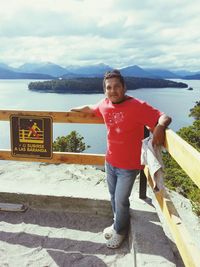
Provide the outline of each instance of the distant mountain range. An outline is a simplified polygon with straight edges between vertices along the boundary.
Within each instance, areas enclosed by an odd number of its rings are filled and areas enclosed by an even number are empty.
[[[17,68],[10,67],[9,65],[0,62],[0,79],[47,79],[70,78],[82,78],[86,77],[91,78],[99,78],[103,77],[104,73],[113,69],[113,67],[102,63],[93,65],[83,66],[75,66],[75,65],[63,67],[56,64],[49,62],[44,63],[26,63],[21,66]],[[200,72],[190,72],[186,70],[172,71],[163,69],[147,68],[142,68],[136,65],[133,65],[119,69],[123,76],[128,77],[134,77],[156,79],[200,79]]]
[[[51,79],[54,77],[46,74],[34,73],[26,73],[13,71],[8,69],[3,69],[5,68],[0,67],[0,79]]]

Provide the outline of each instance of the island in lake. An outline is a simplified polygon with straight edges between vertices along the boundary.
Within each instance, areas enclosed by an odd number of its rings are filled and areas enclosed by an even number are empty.
[[[60,93],[65,94],[69,93],[71,94],[76,93],[80,94],[81,93],[87,94],[102,93],[103,91],[102,78],[75,78],[71,79],[57,79],[49,81],[43,81],[31,82],[28,86],[29,90],[41,92],[56,93]],[[175,88],[186,88],[189,86],[184,83],[161,79],[140,78],[138,77],[125,77],[126,86],[128,90],[133,90],[141,88],[168,88],[166,87]]]

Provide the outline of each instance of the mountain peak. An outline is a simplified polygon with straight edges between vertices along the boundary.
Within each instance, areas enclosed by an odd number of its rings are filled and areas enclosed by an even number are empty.
[[[130,66],[123,68],[119,69],[122,75],[126,76],[135,77],[140,77],[151,78],[155,78],[155,76],[146,71],[137,65],[132,65],[134,66]]]

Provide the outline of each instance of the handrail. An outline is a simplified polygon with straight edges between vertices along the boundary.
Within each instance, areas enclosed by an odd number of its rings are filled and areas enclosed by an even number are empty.
[[[155,196],[166,220],[168,226],[171,232],[184,263],[188,267],[198,267],[200,262],[200,254],[192,240],[179,215],[173,203],[170,198],[169,194],[164,189],[163,192],[156,193]],[[196,150],[179,136],[174,132],[170,129],[166,129],[166,138],[165,145],[167,149],[170,154],[197,185],[200,189],[200,153]],[[153,188],[153,181],[146,166],[144,171],[146,176],[148,180],[149,185]]]
[[[155,193],[155,196],[162,211],[177,246],[184,262],[186,267],[199,267],[200,256],[180,218],[175,208],[166,191],[162,192]],[[172,156],[180,165],[197,185],[200,189],[200,153],[198,152],[191,146],[170,129],[167,129],[166,134],[166,147]],[[75,112],[40,111],[0,110],[0,120],[8,122],[11,115],[22,116],[28,115],[37,116],[51,116],[53,120],[53,123],[81,123],[102,124],[103,120],[94,116],[95,115],[90,114]],[[53,152],[53,159],[37,159],[29,158],[11,157],[11,150],[0,150],[0,159],[6,160],[40,161],[52,163],[62,162],[69,163],[74,163],[98,165],[98,164],[102,165],[104,161],[104,155],[96,154],[57,152]],[[152,185],[152,180],[146,167],[145,169],[145,173],[151,187]]]
[[[41,158],[23,157],[13,157],[11,154],[11,150],[7,149],[0,149],[0,160],[8,160],[19,161],[38,162],[57,163],[75,164],[92,165],[104,165],[105,159],[105,158],[104,154],[100,154],[82,153],[62,152],[53,152],[53,156],[51,159]]]
[[[52,117],[53,123],[80,123],[87,124],[85,123],[96,124],[102,124],[104,123],[102,119],[95,116],[95,115],[91,114],[76,112],[70,112],[48,111],[36,111],[14,110],[0,110],[0,121],[9,121],[11,115],[20,116],[40,116],[44,117],[48,116]],[[52,159],[38,158],[28,158],[17,156],[19,157],[13,157],[10,150],[4,150],[0,149],[0,160],[28,161],[40,162],[57,163],[79,164],[100,165],[104,165],[105,156],[102,154],[77,153],[63,152],[53,152],[53,156]]]
[[[178,135],[174,132],[172,130],[168,129],[166,132],[166,147],[171,156],[174,158],[181,167],[190,177],[196,185],[200,188],[200,153],[193,147],[184,140]]]
[[[199,252],[190,236],[188,231],[178,213],[174,205],[165,189],[161,192],[155,193],[155,197],[159,205],[173,238],[179,251],[183,261],[186,267],[199,267],[200,257]],[[149,173],[149,171],[147,167],[145,167],[144,171],[150,186],[153,190],[153,181]]]
[[[102,124],[104,123],[102,119],[92,114],[83,113],[77,112],[72,112],[46,111],[34,111],[14,110],[0,110],[0,120],[5,121],[9,121],[10,116],[14,114],[14,115],[19,116],[31,115],[32,116],[51,116],[53,120],[54,123],[84,123],[97,124],[101,123]]]

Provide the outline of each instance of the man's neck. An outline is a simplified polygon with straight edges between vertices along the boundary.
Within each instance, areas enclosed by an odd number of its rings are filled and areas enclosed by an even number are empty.
[[[129,99],[130,99],[130,97],[126,95],[123,97],[124,98],[117,102],[111,102],[114,104],[120,104],[124,102]]]

